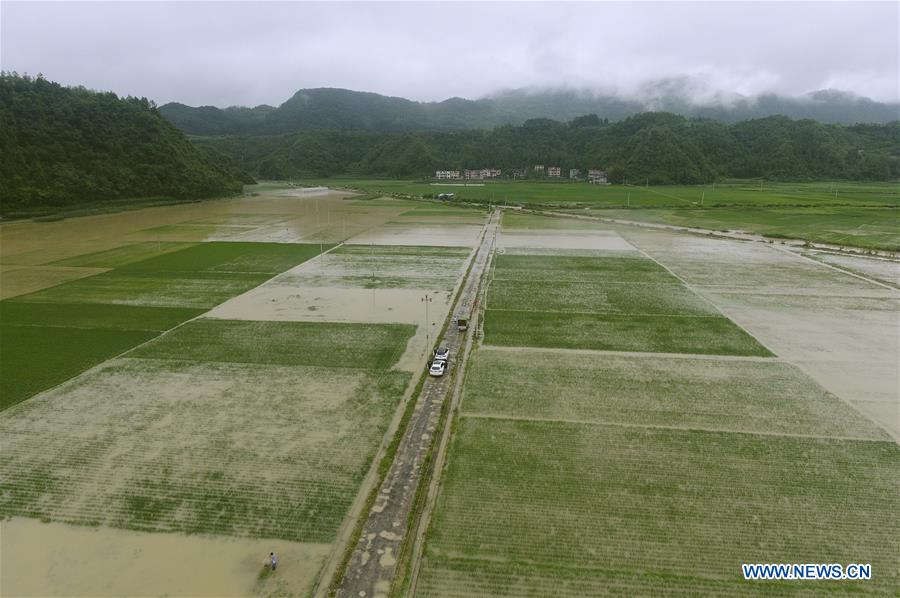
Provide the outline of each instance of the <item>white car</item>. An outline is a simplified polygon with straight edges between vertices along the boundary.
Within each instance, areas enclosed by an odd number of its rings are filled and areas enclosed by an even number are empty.
[[[450,349],[445,347],[441,347],[434,350],[434,354],[433,356],[435,360],[439,360],[448,361],[450,353]]]
[[[429,374],[433,376],[440,376],[444,375],[447,366],[447,362],[443,360],[434,360],[429,369]]]

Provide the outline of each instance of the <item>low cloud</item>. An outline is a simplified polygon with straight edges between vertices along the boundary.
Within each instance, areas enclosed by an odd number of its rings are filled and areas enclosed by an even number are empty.
[[[454,96],[477,98],[502,88],[565,87],[646,99],[659,91],[659,80],[676,86],[698,104],[769,92],[795,96],[830,87],[883,101],[900,100],[898,45],[900,38],[900,4],[835,2],[599,3],[354,3],[132,2],[120,3],[33,3],[4,1],[0,6],[0,62],[5,70],[43,74],[64,83],[195,105],[277,105],[303,87],[342,87],[422,100],[440,100]]]

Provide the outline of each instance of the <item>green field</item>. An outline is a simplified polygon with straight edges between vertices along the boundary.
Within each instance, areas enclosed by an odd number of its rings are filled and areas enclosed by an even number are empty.
[[[900,501],[896,479],[900,450],[894,442],[852,441],[534,421],[514,421],[464,417],[460,419],[426,551],[418,594],[448,596],[477,595],[596,595],[613,589],[632,595],[687,593],[747,594],[763,590],[843,593],[855,589],[889,593],[897,589],[896,514]],[[741,576],[740,564],[761,562],[871,562],[875,578],[861,586],[829,582],[788,583],[748,585]]]
[[[611,313],[642,315],[668,315],[719,316],[719,312],[709,303],[677,281],[659,284],[614,283],[597,284],[588,282],[534,281],[505,280],[501,282],[494,280],[489,298],[491,310],[532,312]]]
[[[24,325],[9,325],[5,323],[0,328],[0,404],[0,410],[5,409],[39,392],[62,382],[93,366],[156,336],[157,332],[139,330],[57,327]]]
[[[711,304],[694,293],[655,262],[629,253],[620,258],[566,256],[498,255],[488,291],[484,323],[485,343],[490,345],[677,353],[708,353],[726,355],[771,355],[757,341],[718,312]]]
[[[157,256],[123,266],[120,270],[130,272],[150,272],[163,274],[204,272],[211,273],[253,273],[274,275],[306,261],[320,253],[324,249],[331,249],[331,245],[284,243],[211,242],[192,246],[177,252]]]
[[[745,432],[820,435],[887,440],[885,433],[843,402],[821,388],[795,366],[776,360],[720,359],[533,351],[515,351],[481,348],[467,370],[462,413],[501,417],[709,429]]]
[[[488,309],[484,321],[485,343],[490,345],[580,349],[730,355],[771,356],[770,352],[748,334],[724,317],[690,317],[668,315],[660,316],[550,312],[533,311],[529,312],[505,311]]]
[[[623,255],[586,257],[577,255],[548,257],[541,255],[500,255],[495,258],[494,281],[538,282],[551,284],[572,282],[600,284],[611,283],[665,283],[678,282],[663,267],[653,261],[635,253]],[[504,228],[506,223],[509,216],[504,216]]]
[[[408,372],[361,368],[269,365],[278,359],[271,352],[254,363],[183,361],[129,358],[112,361],[35,400],[23,403],[12,418],[0,413],[0,434],[5,439],[0,474],[5,481],[0,498],[0,517],[19,516],[91,526],[101,525],[146,531],[214,534],[322,543],[333,541],[411,376]],[[251,336],[230,345],[238,356],[259,349]],[[406,339],[398,346],[378,347],[384,353],[401,351]],[[362,353],[368,348],[360,342],[355,348]]]
[[[416,326],[396,324],[358,324],[319,322],[272,322],[266,321],[199,319],[185,325],[133,352],[130,356],[142,358],[223,362],[384,369],[394,363],[406,347],[406,340],[413,335]]]
[[[592,215],[609,218],[720,230],[740,230],[775,237],[795,238],[813,242],[856,246],[866,248],[900,251],[900,211],[897,207],[869,208],[847,206],[774,209],[742,206],[711,209],[665,209],[592,211]]]
[[[65,261],[91,265],[118,266],[110,271],[64,283],[0,302],[0,410],[8,407],[57,384],[107,359],[134,347],[228,299],[260,284],[274,275],[319,254],[321,246],[253,243],[209,243],[201,245],[172,246],[163,251],[154,245],[127,245],[120,248],[80,256]]]
[[[456,193],[457,200],[548,209],[573,209],[594,208],[592,215],[722,230],[737,229],[755,233],[879,249],[900,250],[900,185],[892,183],[826,182],[792,183],[749,181],[692,186],[589,185],[585,183],[530,181],[523,182],[489,181],[480,186],[433,185],[427,182],[383,180],[324,179],[309,184],[352,187],[388,195],[429,196],[444,192]]]
[[[850,182],[784,183],[752,181],[691,186],[590,185],[583,182],[519,181],[486,181],[481,184],[433,184],[426,182],[387,180],[323,179],[304,183],[312,185],[343,186],[388,194],[401,194],[417,196],[445,193],[454,193],[458,199],[491,202],[497,205],[553,206],[560,207],[574,204],[597,207],[625,207],[626,201],[631,207],[699,206],[702,199],[703,206],[730,205],[767,206],[834,205],[897,206],[900,202],[900,189],[894,183],[858,183]]]
[[[184,308],[168,308],[122,305],[109,305],[85,303],[33,303],[11,299],[0,302],[0,321],[5,325],[59,327],[102,329],[114,329],[161,332],[203,313],[203,310]]]
[[[145,242],[141,243],[133,243],[103,251],[80,255],[75,257],[51,262],[52,265],[72,267],[90,267],[113,268],[119,267],[129,263],[141,260],[161,254],[179,250],[194,245],[190,243],[156,242]]]

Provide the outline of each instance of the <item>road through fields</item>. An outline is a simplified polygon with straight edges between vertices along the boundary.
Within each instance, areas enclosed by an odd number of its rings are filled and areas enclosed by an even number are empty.
[[[368,515],[346,571],[338,588],[337,596],[387,596],[397,572],[397,559],[411,530],[410,515],[423,474],[423,464],[434,442],[442,408],[451,388],[451,375],[438,378],[428,378],[424,383],[413,412],[390,468],[379,489],[377,498]],[[472,265],[452,312],[474,305],[482,275],[488,264],[499,226],[499,211],[493,213],[486,226]],[[438,345],[450,348],[452,367],[459,371],[463,363],[453,361],[461,352],[466,336],[451,325]]]

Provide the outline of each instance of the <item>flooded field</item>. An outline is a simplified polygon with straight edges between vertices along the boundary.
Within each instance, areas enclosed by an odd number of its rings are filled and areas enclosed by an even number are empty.
[[[900,319],[897,290],[763,243],[730,241],[624,226],[594,226],[513,213],[503,229],[486,296],[483,339],[469,360],[444,471],[412,587],[415,596],[551,596],[696,594],[737,595],[749,591],[739,572],[741,562],[813,562],[826,552],[836,563],[861,558],[883,573],[864,588],[834,582],[836,592],[892,593],[898,586],[894,535],[900,477],[900,390],[897,377]],[[795,582],[784,587],[788,593],[818,593],[820,582]]]
[[[780,356],[799,366],[827,389],[875,421],[896,438],[900,440],[900,379],[896,373],[900,359],[900,291],[876,279],[865,279],[831,268],[826,264],[766,244],[702,238],[684,235],[622,229],[622,234],[632,243],[658,260]],[[883,273],[886,269],[882,260],[870,260],[871,268]],[[865,258],[851,258],[860,272],[869,268],[858,263]]]
[[[5,342],[21,343],[0,366],[4,387],[17,389],[19,403],[0,406],[2,595],[182,595],[187,596],[306,595],[322,571],[332,571],[371,484],[372,472],[424,366],[484,230],[485,211],[395,199],[358,200],[320,188],[300,189],[268,185],[245,197],[43,223],[19,222],[0,225],[0,310]],[[655,571],[676,546],[663,543],[646,552],[641,533],[664,526],[635,471],[673,453],[689,465],[671,470],[652,466],[650,484],[667,490],[667,509],[682,509],[696,491],[710,499],[707,519],[685,519],[685,541],[705,559],[704,571],[720,576],[721,551],[733,545],[757,551],[778,545],[779,529],[770,523],[753,533],[731,516],[745,507],[728,494],[735,487],[776,523],[788,515],[777,480],[788,478],[770,463],[803,457],[830,485],[815,508],[827,519],[845,499],[867,506],[896,480],[896,447],[900,432],[899,361],[900,294],[893,283],[895,261],[796,252],[769,245],[510,212],[505,218],[490,276],[484,334],[478,336],[464,388],[447,488],[439,499],[419,593],[487,592],[514,573],[514,594],[546,589],[552,580],[502,564],[472,542],[488,543],[498,555],[544,563],[568,584],[561,594],[598,591],[613,577],[625,592],[652,593],[653,587],[618,554],[623,546],[641,556],[641,570]],[[839,535],[791,529],[799,544],[820,542],[839,553]],[[827,463],[850,463],[870,485],[849,488]],[[266,575],[261,563],[272,549],[282,557],[277,574]],[[859,554],[885,562],[878,535]],[[599,571],[588,555],[604,555],[622,571]],[[894,510],[889,499],[869,509],[877,522]],[[723,576],[702,581],[712,591],[736,588]],[[680,576],[694,565],[687,561],[661,572]],[[812,501],[815,480],[807,478],[801,498]],[[484,500],[513,506],[501,517]],[[572,541],[585,526],[597,540]],[[595,518],[597,495],[604,495],[605,511]],[[620,493],[593,479],[616,479]],[[22,371],[41,373],[23,385]],[[715,473],[700,479],[691,467]],[[749,456],[773,455],[765,464]],[[854,519],[851,533],[866,527]]]
[[[0,263],[4,268],[2,295],[6,298],[49,287],[64,281],[90,275],[94,271],[84,271],[75,257],[106,251],[122,252],[124,247],[145,257],[173,250],[172,243],[192,243],[217,240],[292,243],[330,243],[339,242],[387,222],[411,209],[402,201],[383,200],[376,204],[355,202],[344,198],[349,194],[333,192],[318,192],[314,194],[293,188],[279,189],[259,195],[152,208],[49,222],[13,222],[0,225]]]
[[[267,185],[258,195],[45,223],[21,222],[0,225],[4,340],[28,344],[23,358],[54,364],[41,350],[70,363],[64,353],[101,334],[110,348],[67,373],[56,369],[19,390],[21,403],[0,411],[0,478],[13,481],[0,496],[2,548],[2,595],[183,595],[190,596],[305,595],[345,537],[348,511],[368,490],[363,484],[390,425],[423,367],[426,344],[439,330],[481,230],[479,211],[432,211],[427,204],[386,199],[362,202],[322,189],[293,189]],[[351,238],[393,238],[396,226],[420,244],[333,246]],[[282,559],[277,574],[265,575],[262,560],[274,549]],[[58,339],[72,337],[70,344],[31,342],[42,329]],[[4,387],[18,373],[2,369]],[[432,226],[424,236],[413,229]]]
[[[61,596],[96,596],[109,597],[138,594],[147,596],[236,597],[258,594],[306,593],[331,548],[326,544],[301,544],[283,541],[262,540],[250,541],[222,537],[138,532],[105,528],[92,528],[14,518],[0,522],[0,551],[3,555],[3,574],[0,578],[0,595],[30,597]],[[266,557],[274,550],[283,563],[274,575],[261,575]]]

